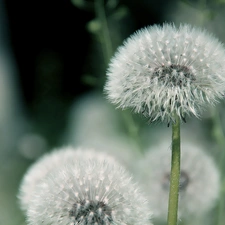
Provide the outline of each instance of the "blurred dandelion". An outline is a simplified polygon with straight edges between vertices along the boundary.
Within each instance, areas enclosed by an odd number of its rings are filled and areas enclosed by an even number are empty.
[[[179,194],[179,217],[183,220],[191,220],[204,216],[214,207],[219,196],[220,179],[219,172],[212,158],[200,147],[186,142],[187,143],[182,145],[181,168]],[[168,146],[165,142],[148,151],[143,159],[138,162],[135,168],[135,175],[143,186],[148,195],[148,199],[154,209],[154,213],[155,219],[166,221],[168,206],[168,200],[170,180],[170,170],[171,164],[169,155],[170,153]]]
[[[178,29],[174,26],[169,24],[164,24],[163,27],[157,26],[151,26],[140,30],[125,41],[112,59],[107,74],[107,80],[105,90],[110,101],[116,104],[122,109],[131,107],[136,113],[142,113],[152,121],[160,119],[167,122],[174,121],[174,113],[185,121],[185,117],[192,114],[197,117],[205,106],[216,103],[218,98],[222,98],[225,90],[225,65],[224,63],[225,53],[223,45],[214,37],[205,31],[194,28],[188,25],[181,25]]]
[[[133,163],[140,155],[135,144],[135,140],[126,135],[124,131],[124,124],[120,117],[119,113],[112,107],[100,93],[96,92],[91,92],[82,96],[81,96],[79,100],[75,102],[75,103],[71,109],[70,114],[68,120],[68,126],[67,131],[65,134],[65,142],[71,145],[76,146],[82,146],[86,148],[93,148],[97,149],[101,151],[107,152],[111,155],[115,156],[119,161],[127,166]]]
[[[129,175],[113,158],[104,156],[100,153],[91,154],[91,157],[88,157],[88,150],[87,154],[75,159],[64,162],[64,166],[55,166],[53,170],[43,179],[37,185],[33,193],[27,213],[27,220],[29,225],[38,224],[62,224],[66,225],[77,224],[85,225],[96,224],[106,225],[113,224],[138,224],[136,225],[151,224],[149,221],[151,214],[146,199],[139,191]],[[49,164],[51,162],[49,157]]]

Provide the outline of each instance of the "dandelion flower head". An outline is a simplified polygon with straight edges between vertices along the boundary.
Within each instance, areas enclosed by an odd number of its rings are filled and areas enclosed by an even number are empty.
[[[96,152],[95,157],[90,158],[84,157],[77,160],[67,162],[64,166],[56,168],[43,179],[40,182],[36,187],[30,204],[27,213],[27,220],[29,225],[40,224],[46,225],[50,224],[67,225],[79,224],[80,225],[108,225],[135,224],[139,225],[152,224],[149,222],[150,216],[150,210],[146,199],[133,182],[131,176],[126,172],[124,168],[111,158],[105,157],[102,161],[102,157],[98,158],[99,154]]]
[[[29,167],[22,180],[20,185],[19,192],[18,196],[21,209],[26,212],[28,208],[32,198],[35,188],[38,184],[43,179],[56,168],[62,166],[70,161],[86,158],[87,159],[91,159],[96,157],[96,151],[89,148],[76,148],[69,146],[57,149],[45,154],[41,157],[33,164]],[[111,157],[111,160],[114,160],[114,158],[103,152],[98,152],[98,160],[104,161],[105,157],[109,158]]]
[[[107,72],[107,80],[105,88],[109,100],[123,109],[127,108],[131,108],[137,113],[142,113],[152,121],[159,120],[170,122],[175,114],[185,121],[186,115],[192,115],[199,117],[203,109],[208,105],[216,103],[217,99],[222,98],[225,91],[225,51],[223,45],[212,35],[203,30],[184,24],[177,28],[173,25],[165,23],[162,27],[156,25],[147,27],[138,31],[125,41],[123,45],[118,50],[112,59]]]

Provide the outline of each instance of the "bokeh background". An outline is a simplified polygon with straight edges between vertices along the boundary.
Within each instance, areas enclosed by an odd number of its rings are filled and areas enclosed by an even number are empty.
[[[132,149],[132,154],[136,154],[134,148],[145,148],[151,141],[163,138],[159,130],[164,129],[166,133],[171,131],[164,125],[158,124],[150,127],[144,118],[125,112],[126,116],[104,101],[103,88],[107,66],[112,55],[123,40],[138,29],[146,26],[166,22],[172,22],[176,24],[187,23],[206,28],[225,43],[225,0],[182,0],[157,0],[104,0],[56,0],[22,1],[0,0],[0,142],[0,224],[13,225],[25,224],[23,215],[18,206],[17,195],[20,182],[27,168],[42,154],[60,146],[70,144],[77,145],[82,144],[102,148],[108,145],[113,146],[116,142],[116,150],[118,155],[122,148],[127,150]],[[218,158],[219,148],[214,137],[215,124],[211,120],[212,113],[206,113],[201,121],[192,118],[186,128],[195,132],[193,138],[213,149],[213,157]],[[216,109],[216,113],[221,116],[221,124],[225,124],[225,120],[223,116],[224,102]],[[130,116],[138,126],[126,126]],[[126,161],[130,160],[129,152],[119,155]]]

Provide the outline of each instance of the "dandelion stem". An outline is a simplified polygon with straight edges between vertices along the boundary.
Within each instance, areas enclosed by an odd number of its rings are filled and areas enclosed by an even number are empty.
[[[224,215],[225,205],[225,176],[224,172],[225,156],[225,137],[223,129],[221,125],[220,117],[219,115],[219,111],[215,109],[214,111],[212,121],[213,119],[213,127],[214,125],[213,132],[214,132],[213,134],[215,139],[219,146],[221,151],[220,158],[219,168],[221,173],[222,185],[222,187],[220,193],[220,197],[218,213],[218,225],[220,225],[224,224],[224,219],[225,219]]]
[[[123,119],[127,128],[127,130],[128,134],[131,138],[136,144],[137,148],[142,155],[143,151],[143,150],[139,134],[139,128],[137,124],[134,120],[130,112],[126,110],[122,111],[122,113]]]
[[[101,24],[101,32],[100,36],[102,43],[104,56],[106,66],[107,65],[113,53],[112,41],[111,40],[108,27],[108,24],[105,12],[104,5],[104,1],[102,0],[96,0],[95,3],[95,9],[96,15],[99,20]]]
[[[167,224],[170,225],[177,225],[178,204],[179,190],[180,170],[180,120],[178,116],[176,114],[175,119],[175,123],[173,123],[172,128],[172,150],[171,165],[170,184],[169,202],[168,207],[168,217]]]

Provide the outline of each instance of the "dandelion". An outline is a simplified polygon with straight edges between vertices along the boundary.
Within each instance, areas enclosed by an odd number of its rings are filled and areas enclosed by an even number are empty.
[[[56,168],[43,179],[39,183],[36,187],[31,200],[27,214],[27,220],[29,225],[44,224],[71,225],[75,224],[86,225],[108,225],[113,224],[118,225],[135,224],[139,225],[150,224],[149,220],[151,215],[148,204],[145,197],[141,193],[133,182],[130,175],[126,172],[124,168],[110,158],[104,156],[104,160],[98,158],[100,153],[96,153],[91,159],[84,157],[77,160],[67,162],[66,165]]]
[[[70,161],[76,160],[85,157],[88,159],[95,157],[96,151],[89,149],[85,149],[79,148],[75,149],[72,147],[62,147],[64,148],[53,150],[52,152],[44,154],[41,158],[30,167],[24,176],[21,183],[18,196],[21,209],[25,212],[26,212],[28,208],[33,195],[33,193],[37,184],[56,168],[61,166]],[[109,157],[111,157],[103,153],[102,153],[98,155],[98,159],[104,160],[105,156]]]
[[[220,42],[214,37],[206,32],[188,25],[181,25],[178,29],[174,26],[169,24],[164,24],[163,27],[157,26],[151,26],[140,30],[126,40],[124,44],[117,52],[111,61],[107,74],[108,79],[105,88],[107,94],[110,101],[116,104],[121,108],[131,108],[138,113],[142,113],[152,121],[160,119],[167,122],[174,121],[174,114],[178,115],[180,119],[185,120],[186,115],[192,115],[199,117],[200,112],[208,105],[215,103],[217,99],[222,98],[225,90],[225,66],[224,62],[225,54],[224,48]]]
[[[181,169],[179,192],[179,216],[181,220],[188,220],[206,215],[214,207],[219,196],[220,178],[218,170],[212,158],[200,146],[196,146],[190,143],[182,144]],[[155,219],[161,220],[165,220],[166,216],[167,216],[169,188],[170,182],[170,158],[169,156],[170,152],[167,145],[164,143],[147,152],[145,157],[137,163],[135,175],[143,186],[148,196],[148,199],[155,211],[154,210]]]

